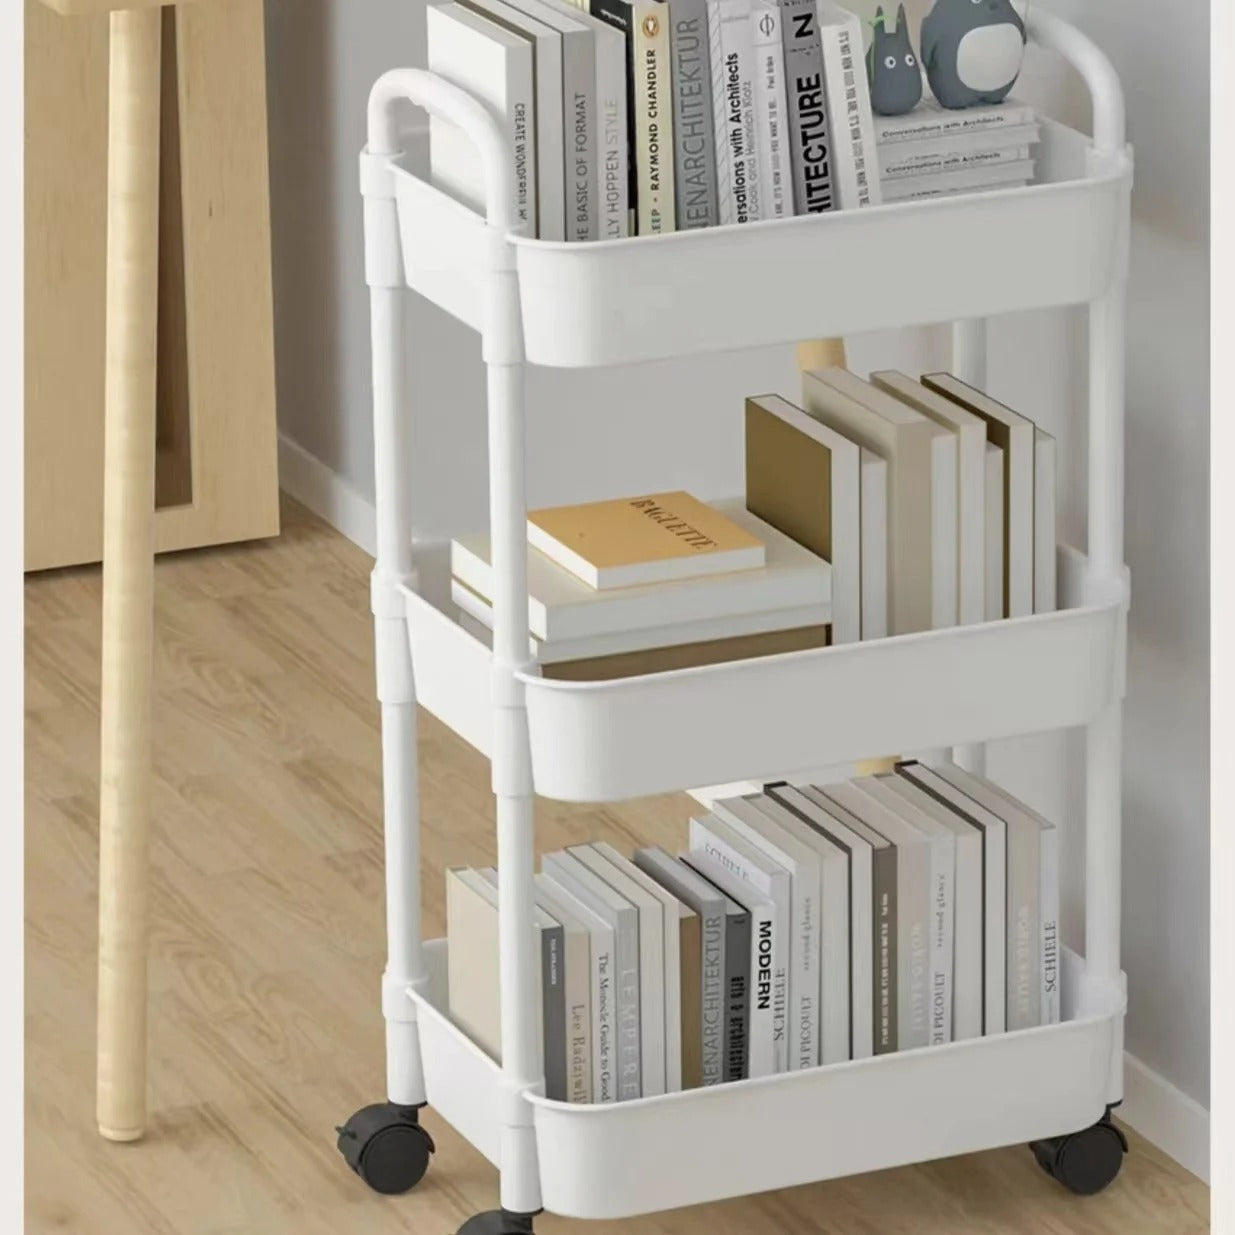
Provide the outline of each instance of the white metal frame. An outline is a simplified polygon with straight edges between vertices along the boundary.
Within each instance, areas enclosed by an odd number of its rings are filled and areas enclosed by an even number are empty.
[[[498,128],[480,103],[425,70],[398,70],[383,75],[371,93],[361,175],[365,206],[366,275],[371,294],[378,556],[372,578],[378,697],[381,703],[389,956],[381,993],[387,1028],[387,1096],[395,1103],[417,1106],[427,1099],[419,1017],[426,1016],[430,966],[420,928],[416,707],[409,599],[420,587],[412,542],[412,455],[403,368],[405,269],[393,165],[400,153],[394,105],[406,99],[464,130],[479,150],[487,184],[487,215],[480,258],[483,344],[488,377],[490,510],[495,590],[490,692],[492,784],[496,800],[499,874],[502,1062],[497,1088],[502,1208],[515,1213],[536,1213],[543,1203],[535,1112],[546,1107],[538,1050],[536,1008],[522,994],[535,986],[532,920],[534,771],[527,703],[529,678],[525,542],[525,439],[523,314],[511,176]],[[1120,970],[1120,690],[1087,726],[1086,911],[1084,978],[1076,1013],[1109,1016],[1113,1035],[1105,1101],[1121,1099],[1123,979]],[[1089,309],[1090,384],[1088,577],[1123,587],[1124,297],[1127,217],[1113,276]],[[1060,54],[1078,70],[1093,97],[1093,151],[1099,156],[1126,158],[1122,93],[1115,72],[1098,48],[1074,28],[1036,8],[1029,18],[1030,39]],[[954,324],[954,366],[962,376],[981,385],[985,372],[985,321],[973,318]],[[984,747],[972,742],[956,751],[971,768],[983,766]],[[1119,674],[1122,682],[1123,624],[1119,622]]]

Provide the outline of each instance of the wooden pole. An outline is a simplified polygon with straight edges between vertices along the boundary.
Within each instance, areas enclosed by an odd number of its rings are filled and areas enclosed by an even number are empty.
[[[155,432],[161,35],[160,8],[112,12],[110,30],[102,655],[97,1119],[101,1135],[115,1141],[140,1139],[146,1123],[147,886],[150,820]]]

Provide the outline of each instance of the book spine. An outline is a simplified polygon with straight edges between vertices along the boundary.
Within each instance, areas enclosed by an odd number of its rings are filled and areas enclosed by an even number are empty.
[[[593,1096],[593,1080],[591,1044],[592,1036],[589,991],[591,976],[590,943],[586,933],[577,931],[567,937],[565,970],[566,984],[566,1021],[568,1068],[568,1100],[573,1103],[591,1103]]]
[[[879,159],[880,178],[885,182],[921,175],[932,175],[956,171],[970,171],[976,168],[1024,161],[1030,158],[1029,146],[1021,146],[967,151],[943,148],[920,150],[916,144],[894,145],[885,148]]]
[[[713,226],[719,222],[718,188],[707,5],[706,0],[674,0],[669,10],[673,107],[675,189],[675,217],[678,230]]]
[[[732,161],[729,147],[722,28],[724,9],[722,0],[705,0],[708,25],[708,48],[718,200],[718,215],[720,224],[731,224],[735,222],[735,205],[732,174]]]
[[[754,97],[762,218],[777,218],[793,215],[792,172],[789,163],[785,128],[787,111],[782,24],[778,0],[755,0],[750,17],[755,67]]]
[[[722,222],[740,224],[761,219],[758,159],[755,138],[754,85],[754,52],[750,22],[751,0],[709,0],[710,43],[718,149],[724,143],[729,190],[722,193]],[[718,162],[718,177],[722,171]]]
[[[879,144],[914,141],[952,135],[992,131],[1034,123],[1035,117],[1032,108],[1025,106],[1010,106],[1005,105],[986,109],[954,110],[928,113],[929,119],[920,112],[912,112],[900,117],[881,117],[876,124],[876,137]]]
[[[788,114],[788,144],[793,176],[793,199],[798,214],[831,211],[836,205],[833,178],[831,140],[827,120],[822,56],[815,0],[780,0],[783,31],[784,59]]]
[[[1041,962],[1039,915],[1040,891],[1040,865],[1039,842],[1036,831],[1026,826],[1010,826],[1008,830],[1008,866],[1009,872],[1007,938],[1007,965],[1008,987],[1007,1029],[1011,1031],[1035,1027],[1040,1023]]]
[[[639,947],[637,911],[632,907],[620,912],[615,941],[616,965],[616,990],[618,1026],[618,1101],[642,1097],[640,988],[639,979]]]
[[[1059,1022],[1061,1014],[1060,997],[1059,918],[1059,830],[1054,827],[1044,827],[1040,833],[1040,916],[1042,989],[1041,1024],[1054,1024]]]
[[[878,927],[875,921],[876,903],[873,891],[873,851],[865,846],[850,851],[850,922],[849,939],[852,951],[850,974],[851,1027],[850,1058],[858,1059],[870,1057],[873,1052],[879,979],[877,965],[878,948],[875,939]]]
[[[941,836],[933,840],[930,846],[930,880],[931,896],[929,925],[931,974],[929,1016],[929,1041],[931,1045],[940,1045],[952,1041],[953,987],[953,958],[955,907],[955,842],[951,836]]]
[[[833,6],[829,6],[831,20],[821,23],[820,34],[829,126],[833,144],[838,203],[841,208],[863,207],[880,204],[880,183],[869,88],[862,60],[862,39],[858,18],[852,14],[841,15]]]
[[[909,846],[898,846],[898,986],[898,1048],[903,1050],[927,1046],[929,1042],[929,1007],[931,976],[930,919],[930,853],[927,844],[916,844]]]
[[[617,1026],[616,1021],[615,992],[613,978],[614,960],[611,940],[590,931],[590,940],[592,995],[592,1027],[593,1097],[596,1102],[603,1103],[615,1101],[617,1096],[615,1047]]]
[[[629,139],[625,42],[614,30],[598,29],[595,33],[595,97],[597,113],[597,151],[598,235],[604,239],[619,239],[631,235]]]
[[[971,825],[969,833],[956,839],[956,865],[952,1036],[955,1041],[969,1040],[982,1036],[984,968],[983,945],[984,932],[983,909],[983,842],[981,829]]]
[[[653,1],[632,6],[634,25],[634,57],[632,69],[635,78],[637,190],[638,215],[637,234],[656,234],[675,231],[674,153],[670,34],[667,7]]]
[[[750,997],[751,965],[751,916],[744,912],[725,913],[725,1042],[724,1079],[728,1081],[744,1079],[750,1075],[751,1009]]]
[[[567,1101],[569,1097],[566,1014],[565,969],[563,953],[564,931],[560,925],[541,927],[542,971],[542,998],[545,1096],[560,1101]]]
[[[773,1075],[784,1070],[784,1016],[778,1016],[776,993],[776,959],[779,951],[774,906],[765,903],[750,911],[750,958],[749,1077]]]
[[[898,1019],[898,863],[896,851],[891,846],[872,851],[873,936],[872,943],[874,1022],[873,1054],[878,1055],[892,1053],[897,1049],[899,1028]]]
[[[722,907],[704,916],[701,925],[702,968],[701,989],[702,1085],[718,1084],[729,1078],[726,1073],[728,1016],[727,1012],[726,949],[726,916]]]
[[[510,57],[510,84],[511,96],[510,120],[514,162],[516,197],[516,211],[519,227],[527,236],[538,236],[537,197],[535,180],[534,109],[534,87],[530,58],[526,63],[522,57]]]
[[[987,621],[1000,620],[1004,615],[1005,571],[1004,560],[1005,490],[1003,450],[992,442],[986,445],[985,465],[985,616]]]
[[[1056,583],[1056,443],[1055,438],[1035,428],[1034,500],[1034,613],[1054,612],[1057,606]]]
[[[628,234],[636,234],[638,203],[638,178],[636,152],[636,106],[635,97],[633,5],[629,0],[587,0],[587,7],[591,15],[620,31],[624,39],[623,74],[625,102],[625,136],[623,145],[626,152],[627,180]],[[606,120],[605,138],[607,159],[609,149],[610,131]],[[608,177],[608,168],[606,164],[606,184]]]
[[[567,186],[568,240],[587,241],[599,238],[601,192],[599,146],[600,124],[598,104],[596,60],[591,37],[582,31],[575,34],[568,32],[562,35],[563,102],[566,126],[566,140],[564,144],[565,180]]]
[[[701,922],[697,912],[680,919],[679,981],[681,990],[681,1087],[684,1091],[703,1085],[702,1072],[702,955]]]

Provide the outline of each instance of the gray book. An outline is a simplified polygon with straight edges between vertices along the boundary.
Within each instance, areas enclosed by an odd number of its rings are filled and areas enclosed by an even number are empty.
[[[636,850],[633,859],[635,866],[665,887],[698,914],[700,922],[702,1081],[704,1085],[719,1084],[725,1079],[726,1018],[725,1014],[726,900],[721,893],[684,863],[656,846]]]
[[[638,909],[569,853],[558,852],[544,855],[541,868],[552,879],[572,892],[613,927],[615,939],[615,974],[617,1025],[617,1098],[623,1100],[641,1097],[639,946]]]
[[[678,230],[713,226],[719,222],[716,155],[706,0],[673,0],[670,7],[672,81],[674,100],[674,145],[676,224]]]
[[[820,32],[815,0],[779,0],[782,17],[786,91],[789,116],[788,145],[793,177],[794,201],[798,214],[828,211],[836,207],[832,146],[827,117]],[[866,88],[863,80],[857,88]]]

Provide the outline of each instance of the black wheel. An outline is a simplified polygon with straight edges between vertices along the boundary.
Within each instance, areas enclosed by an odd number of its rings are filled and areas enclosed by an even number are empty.
[[[425,1175],[435,1146],[428,1132],[418,1123],[418,1109],[386,1102],[368,1106],[355,1113],[342,1127],[337,1128],[339,1150],[352,1169],[376,1192],[389,1195],[405,1193],[414,1187]]]
[[[1072,1134],[1033,1143],[1031,1147],[1040,1166],[1067,1189],[1080,1197],[1094,1195],[1109,1186],[1117,1178],[1129,1145],[1123,1133],[1112,1121],[1109,1110],[1102,1119],[1090,1128]]]
[[[533,1214],[517,1214],[502,1210],[495,1210],[480,1213],[467,1220],[459,1230],[458,1235],[533,1235]]]

